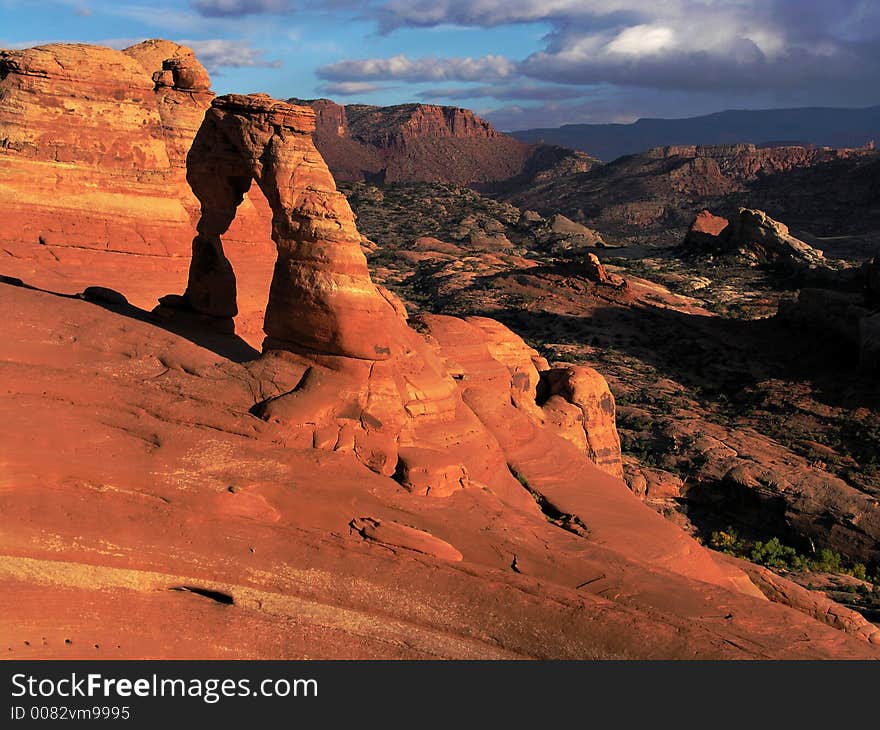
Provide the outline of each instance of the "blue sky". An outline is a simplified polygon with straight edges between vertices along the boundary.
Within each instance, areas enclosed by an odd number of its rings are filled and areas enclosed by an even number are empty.
[[[864,106],[880,103],[876,81],[880,67],[880,2],[873,0],[451,0],[157,0],[132,2],[109,0],[0,0],[0,47],[19,47],[57,41],[80,41],[121,47],[156,36],[192,45],[211,72],[216,92],[262,91],[281,98],[326,96],[341,102],[384,104],[419,101],[470,107],[505,129],[583,122],[629,121],[642,116],[680,117],[731,108],[760,108],[809,105]]]

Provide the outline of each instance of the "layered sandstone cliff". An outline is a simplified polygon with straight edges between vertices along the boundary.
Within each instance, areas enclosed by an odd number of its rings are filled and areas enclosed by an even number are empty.
[[[45,46],[21,51],[0,51],[0,137],[2,141],[3,214],[0,218],[0,240],[41,242],[93,249],[153,255],[186,254],[185,231],[196,208],[185,186],[185,152],[213,96],[207,74],[189,50],[172,42],[147,42],[123,51],[77,44]]]
[[[561,169],[584,171],[597,162],[585,154],[551,146],[526,144],[496,130],[487,122],[466,109],[424,104],[409,104],[385,107],[362,105],[341,106],[327,99],[305,100],[290,99],[294,103],[308,105],[315,109],[317,117],[316,144],[335,177],[341,181],[406,182],[443,182],[464,185],[495,185],[550,175]]]
[[[151,308],[158,296],[175,289],[190,255],[193,227],[198,215],[198,203],[186,182],[186,155],[213,97],[208,74],[190,49],[169,41],[151,39],[122,51],[82,44],[55,44],[17,51],[0,51],[0,258],[4,274],[71,294],[89,285],[115,286],[122,272],[137,267],[141,272],[127,296],[136,305]],[[246,200],[229,238],[247,246],[247,275],[262,284],[270,276],[273,253],[268,237],[269,215],[264,199]],[[246,330],[265,302],[247,300],[240,321]],[[259,341],[259,330],[248,335]]]

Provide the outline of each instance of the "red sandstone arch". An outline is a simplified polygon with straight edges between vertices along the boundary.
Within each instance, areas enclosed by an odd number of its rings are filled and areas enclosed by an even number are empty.
[[[194,310],[224,319],[236,315],[236,277],[223,251],[222,239],[253,180],[257,183],[272,208],[272,237],[278,252],[264,322],[267,337],[263,349],[286,349],[372,360],[387,360],[406,326],[399,315],[371,281],[352,212],[344,196],[336,190],[334,180],[313,143],[314,113],[310,108],[291,105],[263,95],[230,95],[217,98],[206,114],[187,157],[187,179],[201,206],[185,298]]]

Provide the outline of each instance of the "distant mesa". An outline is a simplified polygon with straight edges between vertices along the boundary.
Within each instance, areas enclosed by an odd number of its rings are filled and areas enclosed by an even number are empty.
[[[619,158],[608,164],[596,164],[585,172],[564,174],[504,192],[504,197],[515,205],[549,215],[560,213],[599,232],[608,241],[670,245],[672,237],[682,236],[700,209],[711,209],[729,218],[741,207],[761,209],[800,228],[805,227],[821,236],[825,231],[846,232],[870,230],[879,224],[875,192],[880,176],[880,155],[868,148],[829,149],[800,146],[761,148],[753,144],[729,144],[721,145],[677,145],[658,147]],[[827,195],[830,188],[846,190],[845,195]]]
[[[423,104],[408,104],[386,107],[363,105],[339,105],[327,99],[289,99],[291,103],[311,106],[316,112],[315,142],[335,178],[345,182],[364,181],[378,183],[411,182],[442,182],[483,187],[487,189],[516,184],[542,176],[589,169],[596,161],[588,155],[556,146],[524,143],[494,129],[490,124],[467,109]]]

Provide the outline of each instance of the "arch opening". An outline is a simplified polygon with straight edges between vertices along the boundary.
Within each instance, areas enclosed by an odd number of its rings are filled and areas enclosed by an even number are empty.
[[[351,210],[312,141],[315,112],[259,95],[231,95],[215,99],[200,128],[187,157],[187,179],[201,206],[184,300],[191,308],[206,315],[228,319],[238,314],[236,274],[222,244],[249,189],[258,187],[272,212],[271,236],[277,252],[265,312],[263,349],[286,349],[372,360],[386,360],[405,323],[371,281]]]

